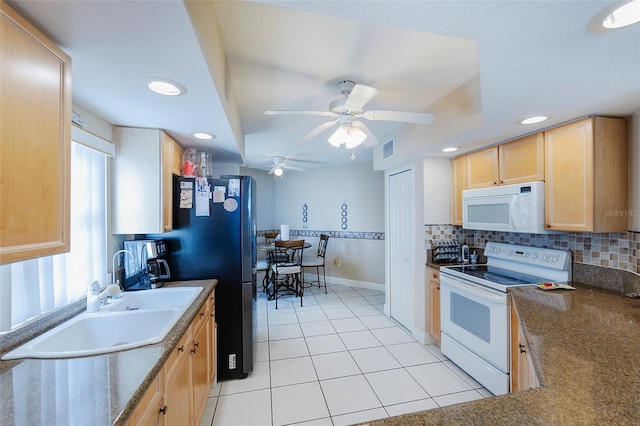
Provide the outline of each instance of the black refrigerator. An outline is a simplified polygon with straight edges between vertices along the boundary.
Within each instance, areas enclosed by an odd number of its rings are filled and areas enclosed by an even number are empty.
[[[253,343],[256,300],[256,255],[255,180],[249,176],[224,176],[219,179],[185,178],[174,176],[173,185],[173,231],[156,236],[166,242],[167,258],[173,281],[200,279],[218,279],[215,301],[217,329],[217,369],[218,379],[245,378],[253,369]]]

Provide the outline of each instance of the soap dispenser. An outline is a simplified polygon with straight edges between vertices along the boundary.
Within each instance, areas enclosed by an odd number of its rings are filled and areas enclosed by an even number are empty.
[[[87,288],[87,312],[98,312],[100,309],[100,302],[99,298],[100,292],[100,286],[97,281],[93,281]]]

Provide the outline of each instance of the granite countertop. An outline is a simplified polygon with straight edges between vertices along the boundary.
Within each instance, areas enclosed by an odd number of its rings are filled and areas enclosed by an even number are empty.
[[[640,299],[633,299],[619,293],[573,282],[574,290],[559,290],[545,291],[529,286],[510,289],[527,341],[540,384],[539,388],[372,422],[371,425],[417,425],[522,424],[637,425],[640,418]]]
[[[0,361],[0,411],[3,425],[77,425],[107,426],[124,424],[151,382],[156,376],[212,290],[217,284],[217,280],[198,280],[166,283],[165,287],[199,286],[204,289],[161,343],[109,354],[65,359],[26,359],[11,361]]]

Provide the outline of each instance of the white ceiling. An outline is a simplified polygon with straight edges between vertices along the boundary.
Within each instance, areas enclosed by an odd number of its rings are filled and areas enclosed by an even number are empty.
[[[347,78],[382,90],[366,107],[370,108],[424,112],[457,87],[479,75],[479,94],[482,120],[478,128],[458,130],[455,118],[436,123],[450,130],[431,134],[427,128],[417,130],[424,155],[442,156],[441,147],[461,146],[462,152],[508,139],[589,114],[626,116],[640,109],[640,25],[603,33],[589,28],[592,19],[620,2],[601,1],[225,1],[184,3],[178,0],[110,1],[9,1],[9,3],[63,48],[73,58],[73,97],[76,104],[117,125],[162,128],[186,146],[214,152],[214,161],[229,161],[269,170],[272,155],[285,155],[294,166],[309,167],[349,163],[350,152],[332,147],[325,141],[330,131],[304,145],[296,142],[327,119],[320,116],[264,116],[264,111],[272,109],[328,110],[330,101],[341,97],[335,83]],[[146,84],[151,77],[169,78],[187,86],[188,94],[178,97],[162,97],[146,90]],[[398,123],[366,122],[377,138],[383,142],[400,130]],[[553,115],[547,122],[528,127],[517,124],[518,119],[541,113]],[[190,135],[199,130],[218,135],[212,142],[201,143]],[[355,161],[371,161],[372,148],[358,147]],[[224,52],[214,49],[221,42]]]

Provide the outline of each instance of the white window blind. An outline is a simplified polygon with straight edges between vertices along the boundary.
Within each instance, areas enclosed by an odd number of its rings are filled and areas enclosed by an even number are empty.
[[[71,158],[71,248],[69,253],[25,261],[1,266],[0,315],[0,331],[10,330],[44,313],[74,302],[86,294],[86,286],[94,280],[104,284],[106,273],[106,157],[104,153],[72,141]]]

